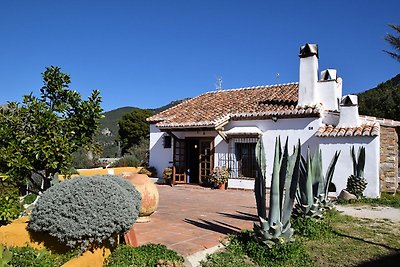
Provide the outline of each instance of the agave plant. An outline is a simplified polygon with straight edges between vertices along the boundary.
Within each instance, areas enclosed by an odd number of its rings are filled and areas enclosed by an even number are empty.
[[[9,265],[9,264],[11,261],[13,256],[11,251],[4,247],[0,243],[0,267],[7,267],[12,265]]]
[[[333,207],[332,203],[328,199],[329,186],[332,180],[336,164],[340,154],[341,153],[336,151],[330,163],[325,176],[323,175],[322,168],[322,153],[318,148],[312,157],[308,147],[306,157],[308,159],[301,158],[301,162],[299,183],[299,187],[296,194],[296,202],[294,214],[296,216],[300,216],[321,217],[324,211]]]
[[[291,227],[290,219],[293,208],[296,190],[300,173],[300,139],[294,149],[294,152],[290,157],[288,153],[288,138],[283,149],[282,150],[280,139],[278,136],[275,143],[275,150],[274,161],[270,193],[270,206],[267,218],[259,216],[259,224],[254,223],[254,229],[255,237],[258,242],[263,243],[270,247],[278,243],[284,243],[292,240],[294,230]],[[266,197],[261,195],[257,196],[257,194],[262,194],[262,190],[256,190],[256,199],[261,199]],[[262,157],[257,157],[258,161]],[[260,161],[258,165],[262,165]]]
[[[362,196],[367,184],[366,179],[364,178],[365,156],[365,147],[360,147],[358,151],[358,157],[356,158],[354,146],[352,146],[350,152],[352,157],[353,165],[353,174],[349,176],[348,180],[347,181],[347,191],[357,196],[358,198]]]

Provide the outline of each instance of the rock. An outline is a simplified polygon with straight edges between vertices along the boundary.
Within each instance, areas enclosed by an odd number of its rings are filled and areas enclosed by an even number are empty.
[[[338,197],[340,199],[348,200],[357,199],[357,197],[353,194],[350,193],[346,190],[342,190]]]

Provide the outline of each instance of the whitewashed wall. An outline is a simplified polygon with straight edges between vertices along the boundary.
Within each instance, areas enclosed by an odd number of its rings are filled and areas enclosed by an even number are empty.
[[[150,127],[150,143],[149,148],[150,152],[149,159],[149,166],[152,166],[156,168],[158,177],[162,177],[163,170],[167,167],[171,166],[172,157],[173,153],[173,143],[170,148],[164,148],[163,143],[163,135],[166,133],[161,132],[155,125],[151,124]]]
[[[316,140],[312,138],[321,125],[321,118],[293,118],[291,119],[278,119],[275,123],[271,120],[238,121],[233,121],[226,126],[224,130],[228,130],[234,127],[243,126],[254,126],[259,128],[263,133],[263,141],[266,158],[266,163],[267,167],[266,172],[266,184],[268,188],[271,181],[273,164],[275,140],[279,135],[283,144],[288,136],[289,140],[289,151],[292,151],[293,147],[297,143],[299,138],[303,147],[310,146],[313,150],[317,145]]]
[[[359,146],[364,146],[366,150],[366,160],[364,174],[368,184],[364,193],[366,197],[371,197],[375,198],[380,196],[379,172],[380,150],[380,138],[378,137],[333,137],[316,138],[320,144],[319,146],[322,151],[323,167],[324,175],[336,150],[340,150],[341,153],[337,163],[333,179],[332,181],[336,187],[336,193],[339,194],[341,190],[346,188],[347,183],[347,179],[353,172],[352,159],[350,153],[351,146],[354,146],[357,155]]]

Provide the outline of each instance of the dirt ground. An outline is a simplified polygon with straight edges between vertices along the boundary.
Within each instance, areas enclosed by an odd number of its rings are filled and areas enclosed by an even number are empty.
[[[337,204],[336,209],[346,215],[347,215],[355,217],[373,219],[385,219],[390,220],[394,222],[400,222],[400,208],[389,207],[377,206],[366,206],[368,205],[362,206],[344,206],[338,205]]]

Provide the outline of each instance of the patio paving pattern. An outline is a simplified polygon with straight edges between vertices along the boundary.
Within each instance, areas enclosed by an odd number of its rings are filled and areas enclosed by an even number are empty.
[[[171,187],[166,185],[157,185],[160,196],[160,200],[158,209],[151,217],[151,221],[147,223],[136,223],[134,226],[137,240],[139,245],[150,243],[159,244],[163,244],[184,256],[190,255],[208,248],[216,246],[220,244],[219,240],[228,234],[241,231],[243,229],[252,229],[253,222],[257,220],[256,202],[255,201],[254,192],[250,191],[236,190],[215,190],[198,186],[190,185],[175,186]]]

